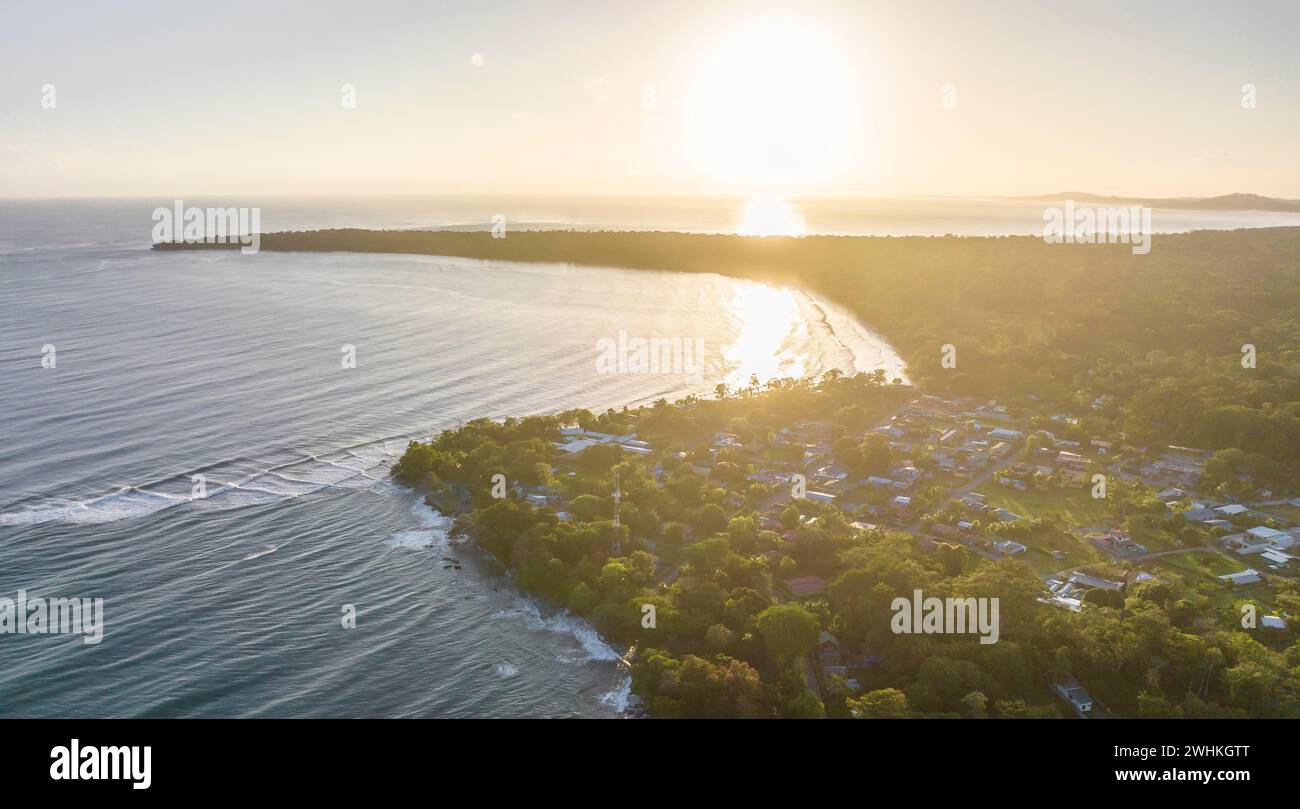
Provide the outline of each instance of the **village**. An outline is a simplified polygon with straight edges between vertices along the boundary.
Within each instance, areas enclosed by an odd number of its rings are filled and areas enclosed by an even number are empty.
[[[836,515],[855,532],[907,532],[920,553],[932,553],[945,545],[958,545],[987,560],[1015,559],[1031,565],[1043,581],[1042,603],[1077,612],[1095,605],[1122,605],[1126,588],[1172,576],[1209,593],[1217,604],[1253,603],[1260,613],[1259,628],[1284,634],[1295,618],[1274,609],[1271,583],[1293,579],[1300,570],[1291,549],[1300,537],[1300,500],[1261,490],[1253,502],[1238,502],[1196,491],[1212,453],[1188,447],[1132,447],[1120,436],[1065,438],[1077,422],[1063,415],[1018,413],[996,402],[923,395],[912,398],[878,422],[850,430],[830,419],[796,420],[766,435],[714,432],[695,448],[661,452],[634,430],[618,435],[566,426],[555,443],[557,484],[516,488],[516,494],[571,521],[565,482],[584,477],[581,459],[595,447],[613,448],[647,466],[658,485],[667,485],[683,464],[705,484],[726,490],[722,506],[728,517],[753,516],[758,528],[780,539],[760,552],[775,573],[780,601],[807,602],[823,596],[829,582],[799,569],[782,546],[795,541],[797,529]],[[852,691],[861,687],[855,675],[879,661],[868,649],[847,650],[825,630],[804,668],[809,688],[820,695],[836,677]],[[1093,697],[1067,672],[1060,672],[1050,687],[1079,716],[1093,716]],[[632,544],[650,551],[661,587],[669,586],[686,565],[649,538]],[[675,526],[687,544],[706,537],[689,526]],[[876,448],[865,460],[844,449],[851,446]],[[620,491],[609,492],[618,525]]]

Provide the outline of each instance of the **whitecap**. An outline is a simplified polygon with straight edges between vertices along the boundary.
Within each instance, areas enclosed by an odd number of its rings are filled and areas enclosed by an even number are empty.
[[[0,525],[13,526],[33,525],[54,521],[77,524],[97,524],[145,516],[187,501],[160,496],[128,488],[112,494],[83,501],[42,505],[0,514]]]
[[[603,640],[597,631],[590,623],[564,609],[550,616],[543,616],[535,603],[520,596],[520,605],[514,609],[500,612],[499,616],[521,616],[532,630],[570,635],[577,643],[578,647],[556,657],[561,662],[577,664],[592,662],[612,662],[620,660],[620,654]]]
[[[410,529],[397,532],[387,540],[387,546],[395,548],[428,548],[436,544],[440,547],[446,546],[449,533],[454,521],[450,518],[443,515],[420,500],[415,502],[410,509],[410,513],[422,527],[418,529]]]
[[[416,549],[431,547],[435,540],[435,532],[430,530],[412,530],[394,533],[387,541],[388,547]]]
[[[616,687],[598,698],[599,702],[612,708],[615,712],[622,714],[635,704],[636,698],[632,691],[632,680],[630,676],[624,676]]]

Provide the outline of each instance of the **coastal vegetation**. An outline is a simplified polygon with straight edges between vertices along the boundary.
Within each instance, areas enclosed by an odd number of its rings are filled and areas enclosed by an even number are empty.
[[[1239,599],[1199,577],[1163,574],[1118,593],[1097,593],[1079,613],[1045,602],[1042,575],[1022,558],[999,559],[955,541],[925,547],[909,529],[910,518],[863,524],[880,509],[790,497],[783,486],[766,487],[754,479],[766,468],[800,468],[789,453],[788,425],[824,424],[826,444],[865,441],[871,424],[884,420],[915,394],[869,375],[846,377],[833,373],[819,381],[779,380],[720,399],[693,399],[595,414],[580,410],[518,419],[475,421],[410,447],[392,473],[399,481],[433,491],[432,501],[457,514],[458,528],[513,573],[522,589],[590,620],[609,640],[638,648],[632,664],[634,689],[653,716],[764,717],[1049,717],[1069,714],[1048,687],[1055,672],[1067,671],[1084,681],[1109,713],[1134,716],[1300,716],[1300,648],[1288,633],[1266,638],[1239,629]],[[890,628],[891,602],[918,590],[941,598],[977,596],[1000,599],[999,642],[985,646],[969,635],[897,634]],[[561,430],[572,425],[600,434],[634,434],[656,448],[650,454],[630,454],[613,445],[592,447],[575,457],[563,457]],[[1154,531],[1177,530],[1177,519],[1137,486],[1106,507],[1135,526],[1150,520]],[[1047,539],[1087,547],[1056,514],[987,529],[1040,547]],[[1293,613],[1300,612],[1300,590],[1290,580],[1275,587],[1271,599]],[[518,486],[505,497],[493,497],[491,478],[499,470]],[[803,578],[819,579],[825,586],[811,595],[795,595],[788,584]],[[814,678],[804,669],[829,652],[838,664]],[[717,448],[719,432],[736,439]]]

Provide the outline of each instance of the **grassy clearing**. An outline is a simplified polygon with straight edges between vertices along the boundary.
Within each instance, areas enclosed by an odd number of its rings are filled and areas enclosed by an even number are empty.
[[[1077,526],[1097,526],[1112,520],[1114,516],[1109,501],[1092,498],[1087,488],[1044,491],[1021,491],[991,483],[979,489],[987,495],[986,502],[995,507],[1005,508],[1023,517],[1032,519],[1053,513],[1059,514],[1067,523]]]

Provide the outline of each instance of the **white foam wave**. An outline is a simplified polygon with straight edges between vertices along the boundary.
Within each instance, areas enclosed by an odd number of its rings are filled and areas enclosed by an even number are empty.
[[[559,661],[568,663],[611,662],[621,659],[619,653],[605,642],[593,626],[583,619],[565,610],[544,617],[535,603],[521,596],[519,606],[511,610],[501,612],[500,616],[521,616],[533,631],[543,631],[571,636],[579,647],[556,657]]]
[[[185,506],[203,510],[220,510],[259,505],[294,498],[328,489],[395,491],[387,478],[387,468],[396,457],[389,446],[395,439],[386,440],[340,450],[327,457],[309,456],[303,459],[262,468],[251,466],[248,458],[234,459],[200,468],[208,483],[207,497],[197,498],[190,497],[191,474],[178,475],[139,486],[128,486],[111,493],[80,500],[62,499],[20,506],[0,514],[0,526],[28,526],[51,522],[74,524],[95,524],[142,518],[173,506]]]
[[[449,532],[454,523],[452,519],[444,516],[420,500],[412,505],[410,512],[422,527],[414,530],[406,530],[395,533],[387,541],[387,546],[395,548],[429,548],[436,544],[440,547],[445,547],[448,543]]]
[[[0,526],[24,526],[56,521],[74,524],[98,524],[146,516],[188,501],[160,496],[128,488],[115,493],[83,501],[46,504],[0,514]]]
[[[626,712],[633,704],[636,698],[632,693],[632,677],[625,675],[616,688],[600,696],[598,702],[607,705],[620,714]]]
[[[396,532],[387,542],[389,547],[399,548],[418,549],[431,547],[435,543],[436,536],[433,531],[421,530]]]

